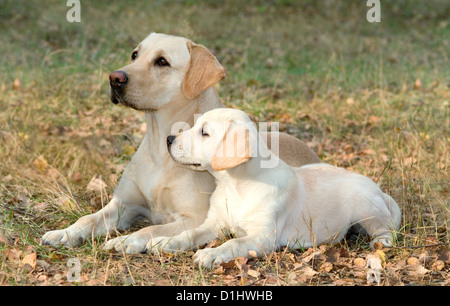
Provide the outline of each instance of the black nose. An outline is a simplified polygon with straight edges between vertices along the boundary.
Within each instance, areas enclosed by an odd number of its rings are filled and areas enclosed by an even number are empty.
[[[113,87],[119,87],[125,85],[128,81],[128,77],[127,73],[123,71],[118,70],[113,72],[109,75],[110,85]]]
[[[167,144],[168,148],[172,145],[176,137],[173,135],[169,135],[167,138]]]

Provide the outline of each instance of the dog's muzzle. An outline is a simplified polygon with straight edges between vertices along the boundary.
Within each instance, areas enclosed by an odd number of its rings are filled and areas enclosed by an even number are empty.
[[[111,100],[114,104],[118,104],[123,94],[124,88],[125,86],[128,82],[128,76],[126,72],[119,70],[112,72],[109,76],[111,91]]]

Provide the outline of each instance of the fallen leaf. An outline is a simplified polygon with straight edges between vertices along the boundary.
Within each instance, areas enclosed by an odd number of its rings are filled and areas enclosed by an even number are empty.
[[[432,271],[433,270],[436,270],[440,271],[445,268],[445,264],[442,260],[438,260],[434,262],[431,266]]]
[[[44,156],[42,155],[35,160],[34,159],[33,165],[40,171],[45,171],[48,165],[48,163]]]
[[[76,183],[80,182],[82,180],[82,176],[80,172],[74,172],[71,177],[71,180]]]
[[[247,273],[248,275],[252,277],[257,278],[260,276],[260,272],[257,271],[252,269],[249,269]]]
[[[325,262],[319,267],[319,271],[322,272],[327,272],[327,273],[331,271],[333,268],[333,264],[329,262]]]
[[[21,250],[15,249],[8,249],[4,251],[7,257],[10,262],[14,262],[20,260],[20,259],[22,252]]]
[[[306,266],[304,266],[298,270],[297,274],[300,282],[306,282],[312,277],[318,273],[319,272],[314,271],[311,267],[304,265]]]
[[[301,259],[305,263],[307,263],[313,259],[313,258],[318,257],[321,255],[322,255],[322,250],[318,249],[320,250],[317,250],[312,252],[307,256]],[[309,250],[313,250],[311,248],[306,252],[309,252]]]
[[[412,266],[408,266],[407,269],[407,275],[413,278],[417,279],[423,277],[427,272],[428,274],[429,270],[419,264],[419,265]]]
[[[365,260],[362,258],[355,258],[353,262],[354,265],[361,268],[365,267],[367,264],[366,260]]]
[[[355,284],[354,280],[352,279],[347,278],[343,279],[339,279],[335,281],[333,281],[333,284],[339,286],[351,286]]]
[[[53,168],[52,168],[48,170],[48,173],[51,178],[55,180],[57,180],[59,176],[59,171],[57,169]]]
[[[41,268],[45,270],[47,270],[51,265],[45,261],[43,260],[36,260],[36,265]]]
[[[20,90],[21,86],[21,83],[19,79],[17,77],[14,81],[13,85],[13,89],[16,90]]]
[[[418,90],[422,89],[422,83],[420,79],[419,78],[417,79],[416,80],[414,84],[414,87],[412,87],[416,90]]]
[[[32,269],[33,271],[36,267],[37,263],[37,254],[33,252],[34,253],[26,254],[22,260],[22,265],[24,265],[24,266],[28,264]]]
[[[225,273],[225,271],[224,266],[220,265],[217,269],[214,270],[214,273],[218,275],[221,275]]]
[[[136,147],[133,146],[129,144],[125,144],[123,148],[123,149],[122,153],[126,155],[133,155],[136,151]]]
[[[101,176],[97,178],[97,176],[95,175],[88,184],[86,189],[88,190],[86,191],[96,191],[100,192],[107,187],[106,183],[101,179]]]
[[[0,236],[0,243],[6,245],[7,243],[7,239],[1,235]]]
[[[10,174],[6,175],[8,176],[3,177],[1,181],[5,183],[7,183],[13,180],[13,176]]]
[[[420,262],[418,258],[414,257],[409,257],[407,260],[407,265],[410,266],[416,266],[420,264]]]

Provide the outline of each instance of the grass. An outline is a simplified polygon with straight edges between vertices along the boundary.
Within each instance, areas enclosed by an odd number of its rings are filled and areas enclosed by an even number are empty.
[[[68,258],[79,258],[82,265],[81,284],[135,285],[222,285],[249,284],[262,285],[329,284],[365,284],[364,278],[360,279],[351,260],[370,254],[367,239],[347,240],[336,246],[327,246],[315,260],[302,264],[309,252],[282,250],[259,260],[241,261],[213,272],[195,269],[191,263],[192,253],[160,256],[109,254],[101,250],[103,239],[96,239],[76,249],[54,249],[39,245],[39,239],[48,230],[67,226],[83,215],[96,211],[109,200],[123,170],[143,136],[143,114],[109,103],[108,73],[127,63],[131,50],[151,31],[186,36],[211,48],[225,68],[228,76],[217,87],[225,105],[246,110],[257,121],[279,121],[281,129],[301,138],[316,151],[325,162],[348,168],[372,178],[399,203],[402,210],[402,227],[398,234],[398,248],[386,252],[388,258],[381,284],[440,284],[449,279],[449,261],[439,254],[448,249],[449,237],[449,81],[449,4],[443,0],[382,2],[382,23],[368,23],[365,18],[367,8],[364,1],[227,1],[221,2],[211,1],[82,1],[81,23],[68,23],[65,18],[68,8],[60,1],[20,1],[4,0],[0,12],[0,30],[3,34],[0,49],[0,237],[0,284],[67,284]],[[429,271],[417,278],[403,262],[414,256],[433,259],[421,263]],[[38,265],[31,269],[22,263],[24,255],[37,253]],[[107,184],[100,190],[88,191],[87,186],[94,176]],[[333,262],[333,269],[328,272],[321,270],[323,262]],[[439,259],[445,261],[442,269],[432,268]],[[419,247],[442,242],[438,249]],[[318,274],[299,273],[309,267]],[[389,270],[389,263],[399,269]]]

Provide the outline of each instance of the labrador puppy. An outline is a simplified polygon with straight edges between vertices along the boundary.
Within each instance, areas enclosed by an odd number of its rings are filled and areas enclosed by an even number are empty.
[[[271,252],[282,246],[293,248],[308,248],[319,244],[336,242],[342,239],[350,226],[357,224],[372,237],[372,246],[377,240],[387,247],[392,246],[395,232],[399,228],[401,213],[397,204],[390,196],[382,192],[376,183],[364,176],[326,164],[311,164],[296,168],[288,165],[281,160],[274,167],[265,167],[264,162],[275,157],[260,138],[255,127],[244,112],[232,109],[210,110],[201,117],[192,129],[168,138],[168,150],[174,160],[178,163],[197,170],[207,170],[215,177],[217,186],[211,198],[210,208],[205,222],[197,228],[186,231],[174,237],[160,237],[149,242],[147,249],[152,252],[180,250],[195,248],[209,242],[223,234],[233,234],[236,238],[229,240],[218,247],[201,249],[195,253],[194,258],[198,265],[209,268],[237,257],[260,256]]]
[[[209,199],[215,187],[214,178],[207,172],[192,171],[174,162],[167,151],[167,136],[193,126],[195,118],[209,110],[224,107],[213,86],[225,76],[223,68],[216,58],[208,49],[185,38],[161,34],[152,33],[139,44],[131,53],[131,63],[110,74],[111,99],[114,104],[118,103],[146,113],[147,132],[137,151],[124,171],[111,201],[96,213],[84,216],[68,228],[47,232],[42,238],[42,243],[54,246],[63,245],[67,247],[77,246],[88,238],[109,234],[129,228],[139,216],[148,217],[152,225],[131,234],[111,239],[105,244],[105,248],[120,250],[130,253],[144,252],[146,245],[152,237],[175,235],[199,225],[204,221],[209,207]],[[267,133],[266,137],[274,149],[278,149],[279,157],[291,165],[301,165],[320,161],[315,153],[310,150],[304,143],[292,136],[281,133]]]

